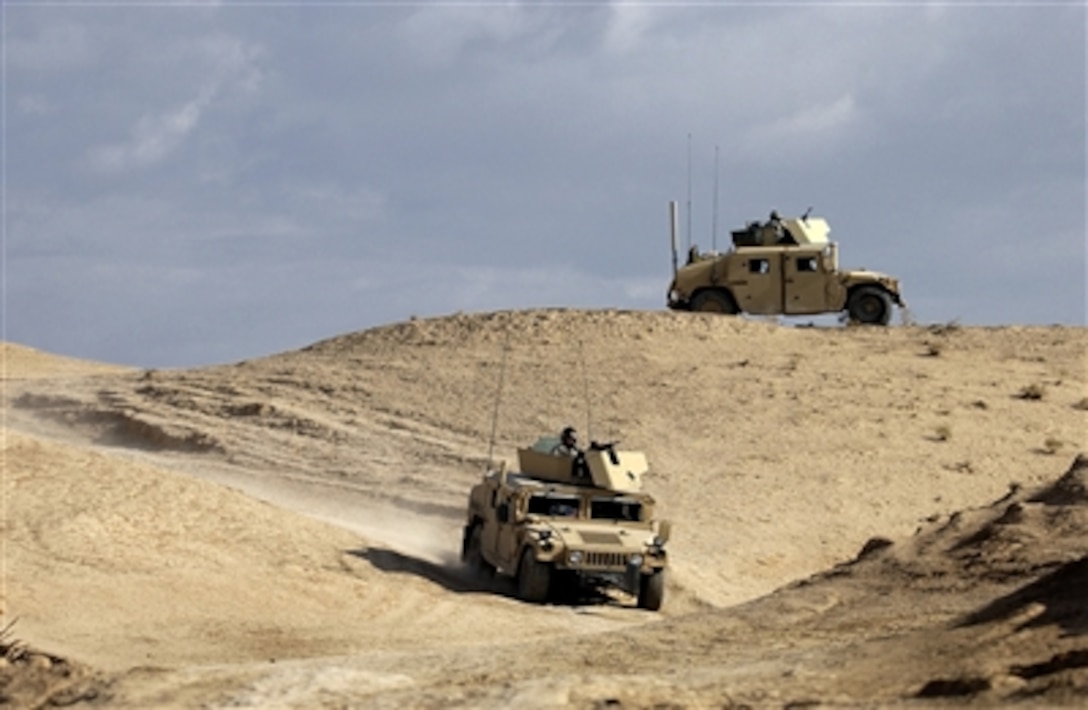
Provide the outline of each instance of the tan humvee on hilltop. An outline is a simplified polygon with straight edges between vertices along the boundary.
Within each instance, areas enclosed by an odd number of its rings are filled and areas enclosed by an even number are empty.
[[[767,223],[750,222],[744,229],[732,232],[733,248],[724,253],[701,253],[693,246],[683,267],[677,265],[675,203],[671,203],[674,277],[667,293],[667,307],[677,310],[768,315],[809,315],[844,311],[852,321],[863,324],[886,325],[891,318],[892,304],[904,306],[897,279],[882,273],[866,270],[839,270],[837,245],[828,238],[830,228],[825,219],[807,216],[782,219],[773,211]]]
[[[479,575],[497,574],[516,579],[519,597],[529,602],[545,602],[585,586],[619,589],[636,597],[638,607],[657,611],[663,604],[667,558],[664,547],[669,535],[670,524],[654,520],[654,498],[641,490],[641,479],[648,466],[642,453],[616,450],[614,444],[592,444],[588,450],[574,457],[550,454],[556,439],[542,438],[531,448],[518,449],[519,472],[507,472],[504,464],[498,471],[489,471],[470,492],[461,559]]]

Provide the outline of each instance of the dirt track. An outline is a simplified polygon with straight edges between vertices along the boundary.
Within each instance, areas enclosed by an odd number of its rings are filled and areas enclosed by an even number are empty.
[[[335,338],[297,351],[229,365],[179,371],[134,371],[65,359],[6,344],[3,620],[20,640],[54,657],[51,667],[28,671],[30,653],[0,671],[17,703],[59,690],[114,707],[605,707],[937,703],[950,696],[985,706],[1017,698],[1069,705],[1088,703],[1088,614],[1082,591],[1088,584],[1086,468],[1070,468],[1086,437],[1088,335],[1083,327],[796,329],[724,317],[613,311],[528,311],[414,321]],[[656,615],[615,604],[533,607],[465,577],[456,562],[464,497],[486,462],[497,404],[495,457],[513,460],[513,448],[571,423],[584,434],[646,451],[652,467],[646,484],[675,525],[665,611]],[[896,542],[852,562],[876,536]],[[1048,498],[1030,500],[1068,471],[1061,488]]]

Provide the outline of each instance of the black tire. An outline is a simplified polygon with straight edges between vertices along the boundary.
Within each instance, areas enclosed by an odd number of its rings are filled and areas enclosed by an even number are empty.
[[[892,302],[887,292],[880,288],[871,286],[857,288],[850,296],[847,304],[849,317],[856,322],[869,325],[887,325],[891,318]]]
[[[481,524],[475,524],[466,535],[462,553],[462,559],[471,573],[480,578],[489,578],[494,574],[494,569],[484,558],[482,554],[482,528]]]
[[[542,603],[548,599],[552,584],[552,575],[553,569],[550,564],[537,561],[532,550],[527,548],[522,555],[518,571],[518,596],[525,601],[536,603]]]
[[[739,309],[732,295],[725,291],[712,289],[699,291],[691,300],[691,311],[698,312],[719,313],[729,315],[735,315],[739,313]]]
[[[665,590],[665,570],[660,570],[654,573],[641,575],[639,592],[637,603],[638,607],[652,611],[657,611],[662,607]]]

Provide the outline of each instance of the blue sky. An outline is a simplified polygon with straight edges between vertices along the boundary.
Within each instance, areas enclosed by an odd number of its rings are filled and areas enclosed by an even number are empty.
[[[1083,3],[700,3],[75,3],[3,2],[3,338],[57,353],[149,367],[189,366],[240,360],[415,316],[552,306],[662,310],[670,274],[667,202],[687,203],[690,148],[691,212],[682,212],[683,241],[725,247],[729,229],[776,210],[795,215],[810,206],[830,222],[843,265],[881,270],[899,276],[916,320],[970,324],[1086,324],[1085,9]],[[718,177],[717,236],[713,229],[715,172]]]

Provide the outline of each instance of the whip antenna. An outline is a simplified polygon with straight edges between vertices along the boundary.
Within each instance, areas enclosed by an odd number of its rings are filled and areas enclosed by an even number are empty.
[[[692,169],[691,146],[691,134],[688,132],[687,159],[687,210],[686,237],[687,240],[686,247],[690,252],[692,230],[691,226],[692,222],[692,201],[691,197],[692,185]]]
[[[716,245],[718,223],[718,216],[719,172],[719,148],[716,144],[715,149],[715,170],[714,189],[712,229],[712,251],[717,252]]]
[[[587,441],[592,442],[592,423],[591,404],[589,392],[588,374],[585,361],[583,341],[579,339],[579,358],[583,376],[584,394],[586,409],[587,430],[586,437]]]
[[[499,413],[499,408],[504,382],[504,378],[509,347],[509,335],[510,331],[508,322],[504,337],[502,355],[500,366],[499,381],[495,399],[492,421],[488,453],[488,468],[490,471],[493,467],[493,452],[495,444],[497,420]]]
[[[669,210],[670,236],[671,244],[673,273],[675,278],[678,272],[678,256],[677,252],[678,248],[678,206],[676,201],[669,201]]]

